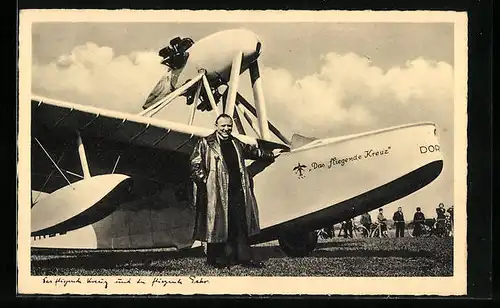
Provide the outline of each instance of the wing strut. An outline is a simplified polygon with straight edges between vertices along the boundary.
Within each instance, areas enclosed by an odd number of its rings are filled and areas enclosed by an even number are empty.
[[[200,80],[204,76],[205,72],[200,72],[197,76],[178,88],[148,108],[139,113],[138,115],[143,116],[147,116],[151,117],[157,113],[166,106],[173,100]]]
[[[216,102],[213,95],[207,78],[206,75],[203,75],[202,78],[203,85],[207,96],[211,105],[212,108],[215,112],[218,117],[220,114],[219,110],[216,105]]]
[[[193,100],[192,105],[192,109],[191,109],[189,118],[188,125],[192,125],[194,120],[196,109],[200,95],[203,84],[201,81],[199,81],[197,87]]]
[[[234,117],[233,115],[235,126],[236,124],[237,129],[239,133],[240,134],[245,135],[245,131],[242,123],[238,113],[238,109],[236,108],[234,111]]]
[[[41,194],[52,176],[54,172],[53,168],[49,175],[44,182],[34,201],[32,202],[33,206],[38,200]],[[56,163],[59,164],[63,157],[65,152],[63,152]]]
[[[228,93],[225,109],[225,113],[231,116],[233,115],[238,88],[239,79],[241,68],[242,58],[243,54],[240,50],[233,59],[231,68],[229,84]]]
[[[59,167],[54,161],[49,154],[45,149],[43,146],[35,136],[35,140],[42,149],[52,163],[59,172],[67,182],[69,186],[75,189],[72,185],[71,183],[66,176]]]
[[[237,95],[237,99],[240,104],[247,110],[257,117],[257,112],[255,108],[240,94],[238,93]],[[270,131],[274,134],[283,142],[289,146],[291,145],[291,143],[271,122],[267,121],[269,126]]]
[[[254,132],[258,137],[258,138],[262,138],[261,137],[260,133],[257,127],[255,127],[255,125],[252,119],[247,112],[240,103],[237,103],[236,106],[238,110],[243,113],[243,115],[245,118],[247,122],[253,130]]]
[[[260,134],[264,140],[270,140],[269,127],[267,117],[266,107],[262,85],[260,75],[259,68],[257,59],[249,65],[249,73],[252,85],[254,98],[257,114],[257,118],[259,126]]]
[[[115,171],[119,161],[121,157],[121,155],[119,155],[115,163],[112,171],[111,174],[114,174]]]
[[[91,176],[87,159],[83,143],[79,132],[77,132],[77,141],[78,151],[80,158],[81,165],[84,179],[87,179],[91,177]]]

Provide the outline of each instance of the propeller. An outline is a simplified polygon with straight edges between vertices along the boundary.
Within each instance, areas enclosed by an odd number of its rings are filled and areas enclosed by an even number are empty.
[[[175,37],[170,41],[170,45],[163,48],[158,53],[163,59],[161,62],[162,64],[167,66],[174,70],[181,68],[185,65],[189,57],[189,52],[186,51],[195,43],[191,38],[185,38]]]

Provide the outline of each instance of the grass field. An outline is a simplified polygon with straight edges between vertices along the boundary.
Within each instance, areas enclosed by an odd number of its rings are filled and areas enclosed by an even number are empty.
[[[281,251],[276,242],[265,243],[254,247],[254,252],[265,259],[266,267],[262,269],[250,269],[239,266],[235,266],[229,269],[215,269],[205,264],[203,249],[199,248],[178,252],[174,252],[160,249],[152,250],[114,251],[65,250],[61,251],[33,249],[31,258],[32,262],[32,275],[64,275],[95,276],[99,275],[114,276],[120,275],[129,276],[139,275],[144,276],[185,276],[189,275],[204,276],[338,276],[359,277],[363,276],[374,277],[415,276],[453,276],[453,239],[432,237],[424,238],[406,238],[358,238],[352,239],[336,238],[328,240],[321,240],[316,250],[309,257],[292,258],[287,256]]]

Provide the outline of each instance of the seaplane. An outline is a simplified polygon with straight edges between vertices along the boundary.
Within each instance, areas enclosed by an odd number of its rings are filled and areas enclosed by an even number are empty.
[[[189,157],[197,141],[213,132],[214,128],[192,125],[196,112],[226,113],[232,116],[237,130],[232,134],[242,142],[281,152],[274,162],[253,172],[254,190],[259,209],[260,233],[251,238],[253,245],[277,240],[283,251],[289,256],[304,256],[316,249],[318,238],[315,231],[380,207],[416,192],[436,179],[442,171],[443,161],[435,125],[429,122],[415,123],[356,134],[321,139],[294,134],[289,140],[268,118],[259,65],[259,57],[263,51],[263,43],[256,34],[245,29],[233,29],[214,33],[195,42],[190,38],[175,38],[159,52],[166,72],[148,97],[138,105],[138,113],[128,113],[72,103],[35,95],[31,95],[31,239],[32,247],[62,249],[69,248],[92,249],[139,249],[168,248],[180,250],[194,247],[193,233],[195,210],[189,203],[192,190]],[[178,97],[185,101],[189,117],[185,124],[154,116]],[[253,96],[253,105],[238,90],[240,76],[249,73]],[[82,230],[90,231],[91,236],[80,236]]]

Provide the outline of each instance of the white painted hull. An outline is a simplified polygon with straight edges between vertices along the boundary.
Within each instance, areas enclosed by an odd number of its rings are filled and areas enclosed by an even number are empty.
[[[292,221],[309,214],[325,210],[324,215],[347,213],[351,210],[339,207],[356,207],[357,214],[385,205],[365,199],[370,197],[367,192],[377,193],[376,189],[390,183],[398,184],[397,180],[431,163],[437,163],[437,170],[431,179],[422,179],[422,182],[431,181],[440,173],[442,166],[442,157],[433,124],[424,123],[403,126],[338,138],[319,140],[280,156],[277,161],[255,177],[255,192],[259,208],[261,230]],[[397,198],[406,192],[393,191],[388,186],[386,191]],[[346,200],[355,200],[356,196],[367,196],[358,202],[347,205]],[[325,217],[332,222],[343,219],[345,217]],[[302,165],[301,171],[295,169],[299,164]],[[378,194],[376,198],[381,200],[385,197]],[[407,194],[413,192],[409,187]],[[332,209],[339,206],[337,212]]]

